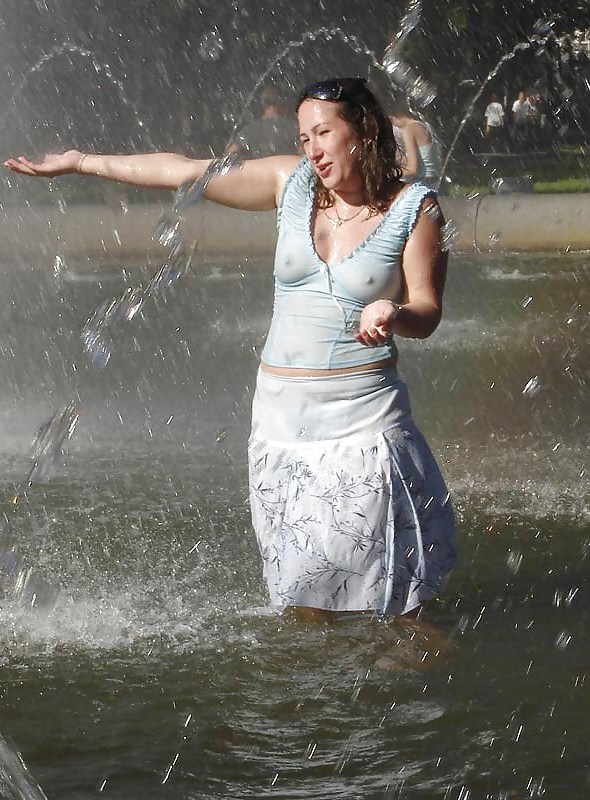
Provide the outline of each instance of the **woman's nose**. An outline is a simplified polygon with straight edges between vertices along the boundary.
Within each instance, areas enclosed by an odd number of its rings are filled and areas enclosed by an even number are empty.
[[[321,157],[322,151],[317,141],[315,140],[310,140],[308,147],[308,157],[312,160],[317,160]]]

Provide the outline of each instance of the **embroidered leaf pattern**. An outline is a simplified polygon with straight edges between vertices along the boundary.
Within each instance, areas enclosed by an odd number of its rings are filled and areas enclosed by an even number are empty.
[[[443,580],[455,563],[455,522],[448,492],[431,452],[418,430],[411,426],[374,437],[367,448],[344,441],[320,442],[315,446],[256,441],[250,443],[250,490],[253,521],[264,565],[264,571],[272,603],[277,606],[300,605],[337,610],[372,610],[402,614],[437,593]]]

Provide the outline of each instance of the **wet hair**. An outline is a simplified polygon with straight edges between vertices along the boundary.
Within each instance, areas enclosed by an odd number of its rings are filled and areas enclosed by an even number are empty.
[[[396,160],[397,148],[391,122],[373,92],[368,88],[366,80],[361,78],[336,78],[308,84],[299,97],[296,107],[297,112],[305,99],[316,99],[336,103],[338,116],[348,123],[360,140],[359,164],[363,182],[363,200],[373,213],[385,211],[390,203],[393,185],[400,179],[402,172]],[[333,206],[333,201],[328,190],[318,181],[316,200],[319,209]]]

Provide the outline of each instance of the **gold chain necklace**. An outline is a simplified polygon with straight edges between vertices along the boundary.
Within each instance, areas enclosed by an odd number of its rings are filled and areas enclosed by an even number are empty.
[[[348,222],[353,220],[358,217],[363,210],[365,210],[365,206],[363,204],[356,213],[351,216],[347,218],[341,218],[336,207],[337,206],[333,206],[337,219],[332,219],[328,214],[326,209],[324,207],[323,211],[327,219],[334,230],[338,229],[341,225]]]

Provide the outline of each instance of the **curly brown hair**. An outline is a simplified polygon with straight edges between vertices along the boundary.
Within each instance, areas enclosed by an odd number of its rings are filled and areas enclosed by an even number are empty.
[[[359,159],[360,170],[363,178],[363,201],[372,213],[384,212],[389,207],[395,184],[400,179],[402,172],[396,159],[397,145],[390,120],[372,91],[368,88],[366,80],[362,78],[332,78],[306,86],[299,98],[296,107],[297,111],[305,99],[318,99],[336,103],[338,115],[349,124],[361,141]],[[334,203],[329,191],[318,181],[316,192],[316,203],[319,208],[331,207]]]

